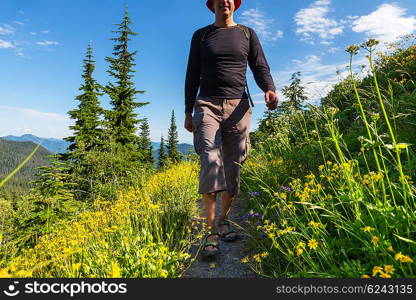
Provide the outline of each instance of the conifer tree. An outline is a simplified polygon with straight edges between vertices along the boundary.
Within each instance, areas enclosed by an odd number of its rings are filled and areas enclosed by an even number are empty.
[[[113,32],[118,36],[110,39],[115,42],[113,49],[113,57],[106,57],[106,61],[110,63],[108,73],[115,79],[114,83],[110,82],[104,87],[105,92],[109,95],[113,109],[106,112],[107,126],[111,135],[113,140],[118,144],[133,152],[137,149],[137,144],[138,140],[135,134],[136,130],[136,125],[141,121],[136,118],[138,114],[134,112],[134,109],[148,104],[150,102],[135,102],[135,95],[139,93],[145,93],[136,89],[133,80],[133,73],[135,72],[132,68],[136,65],[134,56],[138,51],[130,52],[128,48],[130,39],[129,36],[138,34],[131,30],[129,26],[132,22],[129,16],[127,6],[122,22],[116,25],[119,29]]]
[[[158,167],[160,169],[164,167],[166,163],[167,156],[165,150],[165,145],[163,135],[162,133],[161,138],[160,146],[159,150]]]
[[[143,162],[146,163],[153,165],[154,162],[152,154],[153,150],[152,143],[151,143],[149,126],[147,118],[145,117],[142,121],[140,126],[139,145],[139,150],[143,157]]]
[[[82,77],[84,81],[79,89],[83,92],[75,98],[79,101],[78,107],[68,112],[70,118],[75,120],[75,124],[69,128],[73,130],[73,135],[64,139],[71,142],[68,153],[65,157],[68,158],[68,157],[76,160],[81,158],[81,153],[85,150],[87,151],[93,148],[102,146],[104,140],[103,137],[102,121],[100,119],[100,114],[104,112],[100,106],[98,96],[102,96],[100,86],[93,77],[93,73],[95,68],[95,62],[93,59],[93,50],[91,42],[90,42],[87,48],[86,57],[83,61],[83,72]]]
[[[16,231],[19,235],[18,239],[24,244],[28,246],[34,245],[38,237],[51,231],[56,223],[75,215],[83,205],[74,199],[74,195],[72,191],[75,185],[71,180],[69,172],[68,162],[63,161],[58,155],[50,156],[50,165],[36,168],[41,172],[37,176],[37,178],[33,181],[34,187],[25,197],[29,207],[24,208],[25,212],[14,224]]]
[[[176,163],[180,161],[181,159],[181,155],[177,149],[178,141],[178,136],[177,127],[175,122],[175,118],[174,111],[172,111],[171,122],[168,132],[168,145],[167,143],[168,156],[172,163]]]
[[[303,102],[308,98],[305,94],[304,88],[301,84],[300,75],[302,74],[299,72],[292,73],[291,82],[289,86],[284,86],[281,91],[288,100],[282,103],[278,111],[284,113],[293,113],[294,111],[301,110],[304,108]]]

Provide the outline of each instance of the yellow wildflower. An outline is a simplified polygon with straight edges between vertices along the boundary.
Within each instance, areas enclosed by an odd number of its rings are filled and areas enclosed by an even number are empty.
[[[311,239],[308,243],[308,245],[310,249],[314,249],[315,251],[316,247],[317,249],[318,243],[315,239]]]
[[[369,278],[371,277],[365,274],[360,277],[362,278]]]
[[[392,246],[389,246],[387,249],[387,251],[393,252],[394,250]]]
[[[311,226],[315,228],[321,227],[322,225],[322,224],[318,222],[311,221],[307,224],[310,226]]]
[[[413,262],[413,260],[408,256],[403,256],[401,260],[401,262],[408,263],[409,262]]]
[[[413,262],[413,260],[408,256],[404,255],[400,252],[395,254],[395,259],[400,261],[401,262],[407,263],[408,262]]]
[[[392,265],[385,265],[384,267],[384,271],[388,274],[393,274],[395,270],[394,266]]]
[[[241,261],[243,263],[248,263],[249,261],[249,259],[247,255],[246,257],[242,258]]]
[[[304,250],[301,248],[297,248],[295,251],[296,255],[301,256],[299,255],[303,254]]]
[[[374,235],[371,239],[371,241],[374,245],[378,245],[379,241],[379,238],[375,236]]]
[[[381,272],[380,277],[383,278],[390,278],[392,277],[388,274],[383,272]]]
[[[299,242],[297,246],[297,248],[304,248],[305,247],[305,243],[303,242]]]
[[[373,231],[373,228],[369,226],[364,226],[366,227],[360,228],[365,232],[371,232],[372,229]]]
[[[109,276],[111,278],[121,278],[121,272],[120,272],[121,270],[117,262],[112,261],[111,266],[111,270]]]
[[[163,278],[167,278],[168,274],[169,273],[165,270],[162,270],[160,275],[162,279]]]
[[[261,262],[261,258],[259,254],[256,254],[252,257],[254,258],[256,262]]]
[[[263,258],[264,258],[268,256],[270,254],[268,252],[264,252],[259,255]]]
[[[12,277],[10,273],[9,274],[9,269],[7,268],[3,268],[5,269],[0,269],[0,278],[10,278]]]
[[[383,271],[381,267],[379,266],[375,266],[372,271],[372,275],[373,277],[377,275],[379,272],[380,274],[383,273]]]

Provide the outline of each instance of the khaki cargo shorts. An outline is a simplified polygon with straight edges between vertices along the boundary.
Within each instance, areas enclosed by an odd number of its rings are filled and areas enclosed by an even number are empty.
[[[193,140],[195,151],[199,155],[201,164],[198,192],[201,194],[228,190],[233,196],[239,194],[240,190],[240,167],[248,157],[250,146],[249,132],[251,124],[252,112],[248,99],[228,99],[208,97],[198,97],[195,102],[194,107],[194,113],[192,121],[194,127],[193,136]]]

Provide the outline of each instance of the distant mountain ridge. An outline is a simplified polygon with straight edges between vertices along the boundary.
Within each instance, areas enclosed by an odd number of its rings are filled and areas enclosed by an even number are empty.
[[[32,142],[36,144],[40,144],[46,149],[53,153],[65,153],[70,143],[62,139],[52,138],[43,138],[30,134],[25,134],[21,136],[15,136],[11,135],[0,137],[5,140],[11,141],[22,142]],[[183,155],[190,152],[194,152],[194,145],[185,143],[180,143],[178,145],[178,149]],[[160,146],[160,142],[151,142],[153,149],[153,156],[156,160],[158,157],[158,153]]]
[[[41,143],[42,146],[46,149],[53,153],[64,153],[67,151],[67,147],[71,144],[70,143],[62,139],[50,138],[43,138],[30,134],[25,134],[21,136],[16,136],[10,135],[2,137],[5,140],[20,142],[29,142],[29,141],[34,143],[37,144]]]

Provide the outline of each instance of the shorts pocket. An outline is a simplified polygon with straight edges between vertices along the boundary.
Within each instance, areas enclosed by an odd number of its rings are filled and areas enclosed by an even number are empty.
[[[250,138],[248,134],[247,134],[245,138],[244,146],[245,146],[242,154],[241,163],[244,163],[245,161],[248,157],[251,147]]]
[[[194,114],[194,116],[192,120],[193,126],[193,139],[194,149],[196,153],[196,154],[200,155],[201,151],[201,134],[200,130],[201,130],[200,126],[201,122],[200,119],[200,115],[196,114]]]

